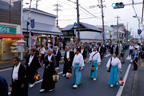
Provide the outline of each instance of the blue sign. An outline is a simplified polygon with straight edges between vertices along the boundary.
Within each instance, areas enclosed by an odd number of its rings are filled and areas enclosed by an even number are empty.
[[[74,26],[75,29],[77,27],[77,23],[75,21]]]
[[[34,28],[35,26],[35,20],[33,19],[31,19],[31,28]]]
[[[112,37],[112,35],[109,36]]]
[[[140,35],[142,31],[141,29],[138,29],[138,34]]]

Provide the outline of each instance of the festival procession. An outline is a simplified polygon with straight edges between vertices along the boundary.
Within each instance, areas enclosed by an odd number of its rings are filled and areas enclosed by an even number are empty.
[[[140,0],[127,0],[122,2],[118,0],[105,1],[101,0],[53,0],[55,1],[47,0],[0,0],[0,96],[87,96],[91,95],[98,96],[144,96],[144,80],[143,76],[144,70],[144,56],[143,11],[144,1]],[[137,10],[141,8],[142,12]],[[136,20],[134,18],[138,19],[138,25]],[[127,13],[127,17],[123,16]],[[94,13],[94,8],[97,9]]]

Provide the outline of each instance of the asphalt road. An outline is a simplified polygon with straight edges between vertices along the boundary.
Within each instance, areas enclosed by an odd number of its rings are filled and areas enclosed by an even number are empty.
[[[98,76],[96,81],[94,81],[89,77],[90,65],[91,64],[87,63],[82,71],[82,83],[79,87],[78,89],[73,89],[72,86],[72,77],[69,79],[67,79],[60,74],[60,81],[57,82],[56,85],[55,91],[51,92],[40,93],[39,91],[41,88],[41,82],[37,83],[33,88],[29,88],[29,96],[90,96],[88,95],[97,96],[116,96],[116,95],[118,91],[120,86],[115,86],[112,88],[110,88],[108,84],[109,78],[109,73],[107,71],[106,64],[108,60],[111,56],[110,55],[108,56],[103,58],[102,62],[98,69]],[[125,82],[125,86],[124,88],[121,96],[131,96],[131,87],[133,82],[132,78],[134,73],[133,72],[131,69],[133,68],[131,66],[130,72],[128,76],[127,82]],[[3,76],[7,81],[9,85],[11,81],[11,68],[10,70],[4,71],[1,72],[1,69],[0,72],[0,76]],[[122,74],[119,74],[119,76],[124,77],[126,71],[129,64],[129,60],[126,60],[124,64],[122,64],[122,70],[123,70]],[[43,68],[44,68],[43,65],[39,70],[41,78],[43,74]],[[63,66],[64,65],[60,65],[60,69],[57,71],[60,73],[62,72]],[[127,52],[126,54],[128,54]]]

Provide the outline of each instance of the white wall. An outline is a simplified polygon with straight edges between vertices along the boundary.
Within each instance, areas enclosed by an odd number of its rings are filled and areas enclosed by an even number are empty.
[[[31,15],[31,19],[35,19],[35,22],[37,22],[51,25],[55,25],[55,18],[50,16],[40,14],[32,12]],[[23,14],[24,20],[28,20],[28,11],[25,11]]]
[[[86,39],[90,40],[88,39],[93,40],[102,40],[103,38],[101,34],[101,33],[89,31],[84,31],[80,32],[80,38],[83,39],[88,40]]]

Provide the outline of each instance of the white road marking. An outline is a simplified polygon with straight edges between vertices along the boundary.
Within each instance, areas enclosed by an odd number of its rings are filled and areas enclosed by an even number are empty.
[[[110,53],[106,55],[103,57],[107,57],[110,56]]]
[[[129,56],[125,59],[130,60],[132,58]]]
[[[59,75],[63,73],[62,71],[58,73]]]
[[[130,68],[131,68],[131,64],[130,63],[125,74],[124,79],[124,83],[122,87],[121,85],[118,91],[116,96],[121,96],[123,91],[123,89],[125,85],[129,72]]]
[[[7,71],[12,69],[13,68],[8,68],[6,69],[1,69],[0,72],[2,72]]]
[[[35,84],[37,84],[43,81],[43,79],[40,80],[35,82]]]

